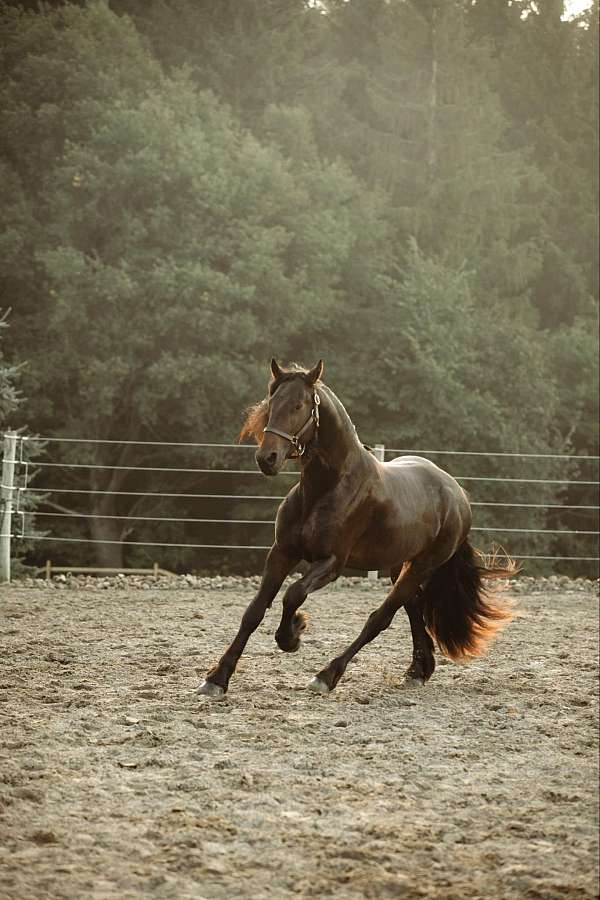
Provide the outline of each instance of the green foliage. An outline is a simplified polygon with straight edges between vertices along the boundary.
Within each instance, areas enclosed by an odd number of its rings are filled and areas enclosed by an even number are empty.
[[[19,412],[38,432],[111,440],[232,440],[243,408],[264,392],[266,362],[271,355],[310,363],[324,355],[329,376],[365,438],[390,445],[597,453],[595,361],[597,274],[597,2],[582,20],[563,22],[560,3],[365,0],[254,0],[187,1],[92,0],[61,5],[5,4],[0,13],[0,202],[0,290],[14,311],[8,367],[0,368],[0,415],[15,414],[14,363],[29,360],[21,380],[29,399]],[[140,475],[126,468],[54,473],[64,485],[97,490],[162,488],[161,475]],[[77,451],[77,461],[103,466],[172,465],[172,452],[100,443]],[[177,512],[169,502],[96,496],[93,507],[98,515]],[[90,519],[89,528],[100,539],[157,538],[153,527]],[[216,484],[181,474],[179,490]],[[175,457],[182,469],[200,465],[183,449]],[[173,561],[189,568],[191,557],[184,553]],[[81,535],[80,522],[63,523]]]
[[[6,363],[1,348],[0,351],[0,433],[10,425],[9,417],[15,412],[21,400],[19,392],[16,386],[16,382],[18,374],[18,367],[14,365],[10,365]],[[2,338],[4,330],[8,327],[8,313],[0,311],[0,338]]]
[[[227,427],[246,400],[248,379],[256,381],[254,360],[272,353],[273,335],[284,352],[293,335],[309,332],[317,317],[326,319],[337,300],[339,273],[353,248],[358,188],[352,176],[338,164],[321,164],[314,153],[306,166],[285,156],[273,145],[263,145],[243,130],[211,94],[197,92],[185,74],[171,80],[160,77],[132,30],[100,3],[85,11],[67,9],[64,16],[25,20],[33,33],[26,42],[22,17],[18,45],[33,44],[40,85],[77,51],[76,66],[62,72],[63,105],[53,104],[53,147],[47,130],[33,141],[32,159],[18,162],[22,181],[35,201],[39,239],[31,254],[44,288],[43,306],[46,341],[34,357],[32,369],[43,380],[52,372],[54,401],[62,408],[64,397],[79,397],[71,412],[62,415],[65,430],[103,435],[138,436],[169,418],[170,428],[197,433]],[[31,87],[33,62],[15,55],[6,107],[17,111],[21,130],[34,131],[49,100]],[[60,414],[47,398],[37,414],[53,424]],[[275,140],[287,115],[272,110],[270,126]],[[110,68],[98,82],[98,69],[110,37]],[[42,172],[38,153],[52,153],[54,166]],[[13,207],[18,211],[24,203],[14,174]],[[224,417],[213,407],[215,394],[229,413]]]
[[[321,70],[319,55],[325,23],[319,9],[301,0],[220,0],[160,0],[150,3],[140,0],[111,0],[110,5],[114,11],[131,17],[169,74],[184,64],[191,68],[196,84],[202,89],[209,89],[232,108],[243,124],[256,128],[264,110],[270,104],[296,105],[309,92],[319,90]]]
[[[157,427],[168,408],[170,427],[204,433],[217,427],[213,398],[217,394],[226,410],[237,410],[244,403],[247,378],[256,378],[254,359],[268,356],[275,335],[283,348],[290,335],[308,330],[317,316],[326,317],[336,300],[338,273],[354,242],[345,205],[353,205],[356,188],[351,176],[335,164],[300,167],[240,130],[212,96],[198,93],[181,77],[138,100],[134,106],[114,104],[95,125],[95,133],[85,143],[67,146],[45,194],[47,215],[52,223],[52,245],[35,256],[51,286],[52,301],[47,308],[52,350],[44,352],[44,366],[61,369],[62,392],[75,389],[88,404],[96,429],[109,434],[118,405],[132,435]],[[222,426],[231,426],[231,417],[221,417]],[[79,407],[76,414],[79,428],[84,425]],[[134,395],[122,406],[133,383]]]
[[[565,327],[548,336],[548,349],[547,356],[553,369],[553,375],[559,392],[560,400],[556,413],[557,417],[556,426],[564,437],[565,445],[570,449],[591,453],[599,444],[599,425],[597,387],[600,381],[598,358],[597,321],[579,316],[569,327]]]
[[[502,19],[487,16],[481,9],[488,4],[477,4],[468,11],[478,34],[495,45],[495,67],[490,70],[490,80],[501,99],[512,126],[506,140],[511,148],[529,147],[537,169],[547,185],[547,194],[537,232],[537,244],[541,262],[531,281],[531,295],[545,325],[554,329],[564,323],[571,324],[576,316],[589,316],[598,296],[598,7],[598,0],[594,0],[588,11],[575,20],[562,20],[562,3],[548,2],[537,3],[526,17],[516,15],[515,7],[503,11]]]
[[[492,447],[502,450],[542,450],[556,443],[559,436],[554,426],[558,397],[551,380],[542,335],[536,336],[526,324],[505,316],[499,308],[494,316],[475,294],[476,278],[464,268],[455,269],[427,256],[411,240],[399,277],[379,279],[377,315],[365,308],[359,327],[362,339],[355,351],[361,354],[358,370],[369,375],[356,385],[353,400],[366,420],[374,422],[378,432],[368,434],[371,440],[378,439],[397,447],[399,439],[403,446]],[[531,378],[537,387],[535,403],[531,402]],[[385,388],[392,382],[394,391]],[[357,328],[353,318],[350,329]]]
[[[3,443],[2,439],[5,432],[14,430],[23,399],[22,394],[17,386],[20,382],[23,366],[6,363],[1,342],[9,327],[8,321],[10,310],[4,311],[0,310],[0,468],[2,464]],[[34,515],[37,505],[36,498],[16,492],[13,495],[13,510],[18,506],[20,512],[27,511],[28,532],[33,533],[35,529],[35,520]],[[21,568],[21,558],[28,552],[32,551],[34,545],[29,541],[12,541],[11,550],[14,565],[13,574]],[[16,466],[13,483],[16,489],[26,486],[22,467]],[[34,439],[23,456],[28,461],[35,457],[40,448]],[[15,515],[13,531],[18,532],[23,520]]]
[[[334,142],[368,182],[385,189],[398,245],[405,246],[410,235],[416,237],[423,250],[456,266],[464,263],[475,272],[483,290],[480,295],[491,304],[499,298],[511,306],[524,304],[527,290],[542,266],[537,236],[547,188],[524,148],[510,148],[505,140],[510,126],[497,92],[482,74],[491,68],[488,42],[472,38],[466,7],[451,1],[438,4],[370,2],[350,2],[341,4],[334,14],[339,34],[338,55],[347,79],[339,91],[340,129],[331,130],[329,121],[319,119],[325,142]]]

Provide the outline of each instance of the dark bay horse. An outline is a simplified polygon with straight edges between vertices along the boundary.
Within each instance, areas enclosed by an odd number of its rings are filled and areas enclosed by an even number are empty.
[[[299,609],[308,595],[334,581],[345,567],[367,570],[389,569],[393,585],[384,602],[372,612],[357,638],[315,676],[309,687],[322,694],[332,692],[355,653],[389,626],[396,612],[404,606],[409,618],[413,642],[413,656],[405,680],[422,685],[435,672],[434,639],[441,651],[454,660],[480,655],[495,632],[512,617],[508,607],[484,590],[483,578],[503,578],[517,571],[510,559],[505,567],[489,566],[468,540],[472,512],[465,492],[451,476],[423,457],[404,456],[382,464],[360,442],[355,428],[338,397],[320,380],[324,368],[320,360],[310,371],[295,367],[283,370],[273,359],[267,397],[250,409],[240,437],[253,436],[258,444],[256,462],[266,476],[276,476],[289,457],[300,457],[301,478],[285,497],[277,513],[274,543],[268,554],[260,587],[244,613],[238,633],[217,664],[210,669],[198,692],[216,698],[222,697],[249,638],[260,623],[284,581],[302,559],[310,564],[307,572],[284,592],[282,619],[274,637],[281,651],[296,652],[307,618]]]

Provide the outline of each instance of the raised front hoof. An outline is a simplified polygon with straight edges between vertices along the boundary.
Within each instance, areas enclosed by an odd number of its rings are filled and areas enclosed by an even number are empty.
[[[221,686],[205,680],[197,689],[197,693],[201,695],[207,696],[213,700],[220,700],[224,699],[226,691]]]
[[[297,632],[290,635],[283,634],[278,630],[275,634],[275,640],[280,650],[286,653],[296,653],[300,648],[301,642]]]
[[[277,644],[279,648],[282,652],[289,653],[295,653],[299,650],[302,642],[298,639],[288,643],[281,641],[277,640]]]
[[[314,692],[322,695],[326,695],[330,693],[330,689],[326,683],[317,677],[315,676],[311,681],[308,686],[310,690]]]
[[[290,653],[296,653],[300,648],[301,642],[300,637],[306,629],[308,622],[308,618],[303,612],[296,612],[292,620],[291,625],[287,633],[282,629],[278,629],[275,634],[275,639],[278,646],[283,652]]]

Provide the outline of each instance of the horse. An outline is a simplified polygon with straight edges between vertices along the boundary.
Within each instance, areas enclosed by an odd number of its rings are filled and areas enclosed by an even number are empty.
[[[382,463],[361,443],[354,425],[340,400],[322,380],[323,360],[309,370],[296,365],[284,369],[272,358],[267,396],[249,409],[239,439],[252,438],[257,442],[256,463],[266,477],[275,477],[290,457],[300,459],[300,477],[277,509],[274,542],[268,553],[258,591],[245,611],[235,638],[198,688],[199,693],[215,699],[223,698],[247,641],[263,619],[287,576],[304,560],[309,569],[285,590],[281,620],[274,637],[282,652],[297,652],[308,620],[300,608],[309,594],[335,581],[346,567],[362,570],[389,570],[393,586],[382,604],[370,614],[357,638],[314,677],[308,686],[319,695],[333,691],[355,654],[390,625],[396,612],[403,606],[409,618],[413,644],[412,661],[404,676],[406,685],[423,685],[435,672],[434,646],[454,661],[481,655],[496,632],[513,617],[508,603],[485,589],[484,579],[506,578],[518,571],[510,558],[502,565],[487,560],[468,540],[472,517],[468,496],[455,479],[426,458],[405,455]]]

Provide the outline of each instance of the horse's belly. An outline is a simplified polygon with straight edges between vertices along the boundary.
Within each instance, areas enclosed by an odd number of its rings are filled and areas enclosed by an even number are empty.
[[[387,530],[380,528],[369,529],[356,543],[352,548],[348,564],[351,568],[366,569],[385,569],[394,568],[403,563],[412,559],[431,545],[435,538],[436,530],[426,523],[419,523],[400,528]]]

